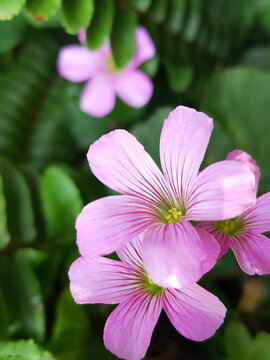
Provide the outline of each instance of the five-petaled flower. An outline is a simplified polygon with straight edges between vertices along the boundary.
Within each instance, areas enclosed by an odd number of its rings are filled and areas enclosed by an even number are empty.
[[[90,147],[87,155],[91,170],[101,182],[124,195],[108,196],[88,204],[79,215],[76,222],[77,236],[77,244],[81,255],[91,257],[108,254],[119,248],[139,234],[146,230],[143,242],[143,258],[144,266],[151,279],[159,286],[181,288],[198,281],[202,275],[213,267],[219,254],[220,248],[214,237],[204,230],[193,226],[189,221],[217,221],[236,217],[255,204],[255,177],[247,165],[242,162],[234,160],[221,161],[210,166],[199,172],[213,126],[212,119],[204,114],[180,105],[165,119],[160,140],[160,158],[164,175],[134,136],[124,130],[116,130],[104,135]]]
[[[270,231],[270,192],[269,192],[257,198],[256,204],[239,216],[222,221],[212,222],[201,222],[198,226],[213,235],[219,243],[221,247],[220,257],[227,252],[229,247],[231,247],[242,270],[251,275],[256,273],[261,275],[270,273],[270,240],[265,236],[260,233],[262,233]],[[259,169],[256,165],[255,161],[246,153],[239,150],[236,150],[228,154],[227,159],[242,162],[248,165],[254,173],[256,180],[256,190],[259,181],[260,173]]]
[[[161,310],[164,309],[171,322],[179,333],[192,340],[201,341],[211,337],[222,323],[227,310],[218,298],[195,283],[180,290],[172,288],[163,288],[153,283],[145,270],[142,258],[142,244],[140,235],[121,248],[117,252],[122,262],[102,257],[93,258],[81,257],[72,264],[69,273],[71,292],[76,302],[81,304],[94,303],[120,304],[111,314],[107,320],[104,330],[104,341],[106,348],[119,357],[129,360],[138,360],[144,357],[150,342],[153,330],[158,320]]]
[[[111,112],[114,107],[117,94],[129,106],[137,108],[141,107],[148,103],[153,93],[153,86],[152,82],[148,76],[136,68],[142,63],[155,55],[155,48],[150,36],[146,29],[140,26],[135,31],[136,40],[136,50],[132,58],[125,68],[120,70],[116,69],[113,59],[109,39],[99,50],[91,51],[84,47],[85,39],[85,30],[79,33],[78,37],[82,45],[72,45],[66,46],[60,50],[57,63],[58,72],[63,77],[73,82],[79,82],[88,81],[85,86],[80,99],[80,106],[83,111],[95,117],[101,117],[106,115]]]

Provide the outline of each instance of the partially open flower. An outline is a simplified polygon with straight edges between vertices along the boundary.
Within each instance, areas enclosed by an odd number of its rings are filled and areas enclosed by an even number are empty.
[[[207,231],[214,236],[219,243],[221,247],[220,257],[227,252],[229,247],[232,249],[242,270],[251,275],[255,273],[261,275],[270,273],[270,239],[260,233],[262,233],[270,231],[270,192],[269,192],[257,198],[256,204],[237,217],[227,219],[222,221],[212,222],[201,222],[198,227]],[[247,164],[255,175],[256,183],[256,190],[259,181],[260,173],[259,169],[254,160],[246,153],[240,150],[236,150],[228,154],[227,160],[235,160]]]

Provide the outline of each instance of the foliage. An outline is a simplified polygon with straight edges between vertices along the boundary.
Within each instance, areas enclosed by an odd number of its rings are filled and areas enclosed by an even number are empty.
[[[102,344],[102,329],[111,308],[105,305],[77,306],[69,294],[67,272],[71,263],[78,255],[75,240],[75,220],[83,205],[108,194],[108,190],[91,175],[85,155],[90,144],[104,134],[116,128],[125,128],[133,133],[158,163],[159,136],[163,121],[171,109],[180,104],[191,106],[206,112],[214,118],[215,126],[204,164],[224,159],[229,151],[239,148],[249,152],[259,164],[262,174],[259,193],[269,191],[270,175],[269,159],[270,69],[270,0],[102,0],[2,0],[0,7],[0,181],[0,359],[50,360],[54,358],[71,360],[98,359],[114,359]],[[214,270],[204,277],[201,283],[220,298],[226,304],[228,311],[224,326],[210,341],[191,344],[175,332],[164,317],[158,322],[148,354],[148,358],[233,359],[269,359],[270,308],[269,276],[261,277],[258,285],[240,271],[230,251],[217,264]],[[57,52],[64,45],[78,43],[77,37],[71,35],[86,27],[86,44],[89,49],[96,49],[110,37],[115,64],[120,68],[128,63],[134,51],[134,33],[137,23],[147,27],[155,43],[157,55],[140,67],[153,78],[155,91],[150,103],[142,109],[130,108],[118,99],[114,111],[102,119],[92,118],[81,111],[78,104],[83,85],[67,82],[56,73]],[[246,292],[247,285],[258,296],[250,306],[251,298]]]

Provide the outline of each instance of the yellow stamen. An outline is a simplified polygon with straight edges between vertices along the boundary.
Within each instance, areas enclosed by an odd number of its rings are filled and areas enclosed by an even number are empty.
[[[168,214],[164,215],[165,223],[170,224],[175,223],[181,221],[184,217],[184,216],[181,210],[179,210],[174,207],[169,210],[168,209]]]
[[[116,67],[112,56],[110,56],[107,60],[107,67],[110,72],[117,72],[117,68]]]
[[[240,225],[241,225],[238,219],[236,218],[232,219],[229,219],[221,221],[217,221],[215,224],[218,230],[224,234],[228,236],[232,236],[238,234],[240,230]]]

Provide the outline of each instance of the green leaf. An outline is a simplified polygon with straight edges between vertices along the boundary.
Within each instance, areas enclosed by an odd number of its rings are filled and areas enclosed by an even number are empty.
[[[22,12],[22,14],[27,22],[29,24],[33,27],[38,28],[53,28],[61,26],[61,18],[60,7],[59,9],[55,14],[51,16],[48,20],[44,21],[44,19],[38,18],[32,18],[31,14],[28,12],[26,8],[24,8]]]
[[[33,258],[35,254],[34,250],[30,249],[18,249],[13,257],[3,256],[1,258],[0,268],[1,284],[3,293],[8,307],[10,323],[12,325],[9,329],[12,334],[17,333],[24,336],[32,338],[39,342],[43,341],[45,333],[45,316],[43,302],[40,285],[33,269]]]
[[[0,5],[0,20],[8,20],[12,19],[15,15],[18,15],[26,1],[27,0],[1,0]]]
[[[46,21],[54,15],[55,15],[57,11],[60,7],[61,0],[27,0],[26,7],[29,13],[33,20],[42,21]]]
[[[61,9],[62,15],[62,23],[66,31],[71,34],[77,34],[81,30],[89,25],[92,18],[93,13],[94,9],[94,4],[93,0],[62,0],[62,5]]]
[[[0,22],[0,53],[3,53],[10,50],[14,47],[21,42],[26,27],[26,23],[23,18],[19,16],[10,21],[4,21]]]
[[[24,178],[16,168],[7,161],[3,159],[0,159],[0,173],[3,179],[4,195],[6,200],[7,214],[7,221],[12,243],[17,242],[28,243],[33,241],[36,236],[36,231],[34,221],[34,215],[31,200],[30,193]]]
[[[257,46],[255,47],[249,48],[242,58],[242,63],[245,65],[264,71],[270,71],[270,47],[268,46]]]
[[[72,360],[78,358],[78,354],[82,354],[82,346],[87,336],[91,336],[88,333],[88,323],[85,309],[81,306],[77,305],[72,297],[68,288],[64,290],[59,298],[56,311],[56,316],[51,338],[48,345],[49,350],[57,355],[57,359],[64,360]]]
[[[44,173],[41,184],[41,192],[44,211],[48,226],[49,239],[52,240],[64,238],[75,235],[75,220],[82,208],[82,201],[78,189],[70,177],[61,169],[55,166],[51,166]]]
[[[184,29],[183,33],[183,37],[188,41],[194,41],[199,31],[199,28],[201,20],[202,12],[203,2],[199,0],[190,0],[189,3],[189,10],[187,23]]]
[[[155,56],[141,64],[139,68],[144,72],[147,74],[151,77],[152,77],[157,73],[159,66],[159,57],[160,56],[156,55]]]
[[[96,49],[100,47],[109,36],[112,28],[114,12],[114,5],[113,0],[94,0],[94,14],[93,19],[90,25],[87,29],[86,36],[86,46],[90,49]]]
[[[229,135],[235,148],[239,148],[251,154],[257,162],[261,169],[262,174],[259,188],[261,192],[268,190],[270,179],[269,157],[270,147],[268,136],[264,135],[270,131],[269,115],[270,111],[270,104],[269,100],[270,96],[270,74],[261,72],[254,69],[243,67],[236,67],[222,71],[218,71],[212,76],[204,90],[201,109],[214,118],[214,120],[219,120]]]
[[[7,228],[7,223],[6,208],[6,204],[5,197],[3,191],[3,183],[1,175],[0,177],[0,249],[4,248],[7,245],[10,240],[10,235]]]
[[[167,25],[168,30],[174,33],[179,33],[182,28],[184,23],[187,4],[187,0],[171,0],[169,3],[168,15],[166,23]]]
[[[53,356],[48,352],[42,349],[31,339],[29,340],[24,340],[4,342],[0,343],[0,356],[1,360],[54,360]]]
[[[152,20],[157,23],[161,23],[165,21],[167,13],[167,10],[169,3],[167,0],[155,0],[152,2],[147,14],[151,20]]]
[[[230,321],[225,330],[224,339],[225,343],[225,347],[227,351],[228,355],[227,360],[247,360],[247,356],[249,352],[250,347],[252,344],[252,338],[248,330],[244,324],[238,321]]]
[[[270,34],[270,8],[266,9],[261,13],[261,14],[259,18],[259,20],[262,26],[269,36]]]
[[[6,156],[15,161],[28,159],[28,147],[29,141],[32,136],[32,130],[36,131],[36,122],[41,108],[43,108],[43,98],[47,99],[48,87],[51,87],[52,80],[55,79],[55,58],[58,50],[56,46],[57,41],[55,37],[49,36],[40,31],[33,31],[31,34],[18,50],[18,54],[14,60],[14,64],[8,72],[3,77],[0,86],[0,152],[2,156]]]
[[[135,30],[137,23],[137,18],[136,13],[131,10],[123,10],[117,7],[116,8],[115,14],[111,36],[111,44],[113,56],[115,63],[117,68],[123,68],[130,60],[135,50]]]
[[[19,168],[27,184],[30,191],[31,200],[34,214],[35,222],[35,226],[37,230],[38,234],[38,240],[41,241],[45,240],[46,236],[46,226],[43,211],[41,203],[41,195],[40,174],[29,164],[22,164]]]
[[[148,9],[151,3],[151,0],[127,0],[128,4],[132,7],[138,11],[142,12],[146,12]]]
[[[263,332],[261,332],[256,335],[255,341],[254,339],[249,355],[245,360],[270,360],[270,334]]]
[[[0,325],[0,339],[5,341],[8,336],[8,326],[9,322],[8,315],[7,306],[5,298],[3,294],[1,286],[0,287],[0,320],[1,318]]]
[[[144,116],[145,110],[147,107],[147,105],[144,106],[139,108],[134,108],[129,106],[121,100],[122,99],[117,98],[115,106],[113,110],[110,115],[111,119],[115,119],[116,125],[118,127],[122,127],[121,124],[125,124],[123,125],[126,126],[133,123],[133,124],[138,121],[138,118],[143,118]]]
[[[187,64],[181,64],[177,65],[171,64],[169,61],[165,61],[165,66],[167,74],[167,78],[170,86],[175,92],[184,92],[190,85],[192,81],[194,73],[193,67],[191,65]]]

